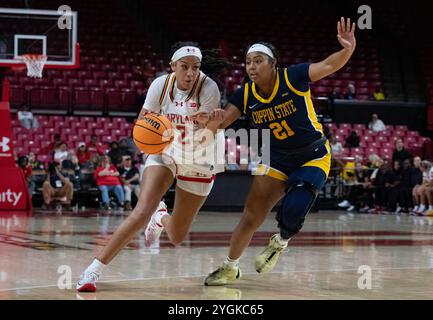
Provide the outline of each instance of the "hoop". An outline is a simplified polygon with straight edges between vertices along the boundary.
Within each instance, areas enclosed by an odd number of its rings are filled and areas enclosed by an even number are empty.
[[[27,54],[19,56],[20,59],[24,61],[27,67],[27,76],[29,77],[38,78],[42,78],[42,72],[44,68],[45,64],[47,60],[47,56],[39,54]]]

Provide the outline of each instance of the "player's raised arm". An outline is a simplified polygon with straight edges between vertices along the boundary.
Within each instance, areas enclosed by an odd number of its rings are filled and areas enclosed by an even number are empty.
[[[315,63],[311,63],[309,70],[309,77],[312,82],[317,81],[337,71],[343,67],[348,61],[352,55],[354,51],[356,46],[355,31],[355,23],[351,23],[349,17],[346,22],[342,16],[341,21],[338,21],[337,26],[337,38],[343,49],[331,55],[322,61]]]

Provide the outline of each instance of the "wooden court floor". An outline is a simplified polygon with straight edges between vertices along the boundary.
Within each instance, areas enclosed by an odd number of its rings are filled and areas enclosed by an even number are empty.
[[[94,211],[81,212],[77,214],[35,211],[30,215],[18,212],[2,213],[0,217],[0,299],[89,299],[93,300],[116,299],[194,299],[230,300],[249,299],[271,300],[290,299],[433,299],[433,219],[426,217],[383,215],[362,215],[328,211],[311,214],[307,217],[303,230],[289,244],[289,250],[284,253],[275,269],[269,274],[258,275],[254,269],[254,259],[267,243],[270,236],[277,231],[273,212],[255,235],[251,245],[241,259],[242,279],[226,287],[204,287],[203,282],[205,276],[221,264],[227,254],[230,235],[240,217],[240,213],[200,212],[187,239],[182,246],[174,247],[169,244],[165,235],[151,248],[144,248],[143,236],[138,236],[110,264],[99,281],[97,293],[77,293],[74,288],[79,275],[92,260],[127,214],[119,212],[110,213]]]

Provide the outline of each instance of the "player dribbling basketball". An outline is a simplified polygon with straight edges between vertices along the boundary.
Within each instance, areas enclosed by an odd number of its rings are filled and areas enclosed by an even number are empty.
[[[155,154],[148,157],[145,165],[139,199],[136,206],[129,217],[120,225],[107,244],[88,267],[81,275],[76,287],[78,291],[96,291],[96,283],[105,267],[134,236],[142,228],[147,225],[145,233],[146,246],[158,239],[164,227],[172,244],[180,244],[187,233],[194,218],[205,201],[213,186],[214,174],[218,172],[210,166],[202,166],[197,173],[198,166],[191,164],[182,164],[160,154]],[[175,44],[172,49],[171,62],[172,73],[160,77],[154,80],[149,89],[139,118],[150,112],[163,114],[170,119],[175,129],[182,132],[190,128],[197,130],[204,127],[215,133],[222,118],[205,121],[193,116],[199,112],[209,113],[220,107],[220,92],[215,82],[200,71],[202,64],[202,52],[195,43],[184,42]],[[177,177],[173,214],[169,215],[165,203],[160,201],[172,184]],[[178,141],[187,135],[182,135],[175,139],[174,145],[185,145],[187,141]],[[217,68],[221,68],[224,64],[215,60],[212,64]]]

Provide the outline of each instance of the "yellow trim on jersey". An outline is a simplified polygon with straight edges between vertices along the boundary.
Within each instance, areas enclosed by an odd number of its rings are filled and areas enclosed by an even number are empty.
[[[288,180],[288,176],[284,173],[278,170],[268,166],[261,164],[259,164],[256,169],[254,174],[257,175],[265,175],[274,178],[278,180],[284,181],[284,182]]]
[[[293,87],[293,86],[290,82],[288,77],[287,68],[285,68],[284,71],[284,75],[287,86],[295,93],[300,96],[307,96],[305,95],[309,94],[310,90],[309,90],[305,92],[300,91]]]
[[[162,92],[159,100],[159,104],[162,105],[165,95],[168,85],[171,75],[172,74],[169,74],[166,79],[164,84]]]
[[[247,106],[249,89],[248,83],[245,83],[244,92],[244,114],[246,114],[246,110]]]
[[[325,145],[328,151],[328,152],[324,157],[317,159],[312,160],[302,165],[302,167],[309,166],[316,167],[322,169],[326,175],[326,177],[328,177],[330,169],[331,163],[331,151],[330,145],[328,140]]]
[[[176,76],[173,72],[172,80],[171,78],[170,88],[169,95],[172,102],[173,102],[174,98],[174,94],[173,94],[175,82]]]
[[[270,103],[274,98],[278,91],[279,85],[279,72],[277,69],[277,76],[276,81],[274,86],[273,91],[271,95],[268,99],[265,99],[259,95],[256,91],[255,84],[253,81],[251,86],[252,92],[256,99],[263,103]]]
[[[323,128],[321,124],[318,121],[313,104],[311,97],[310,91],[308,91],[308,93],[304,98],[306,102],[308,116],[314,128],[321,133],[323,137]]]

